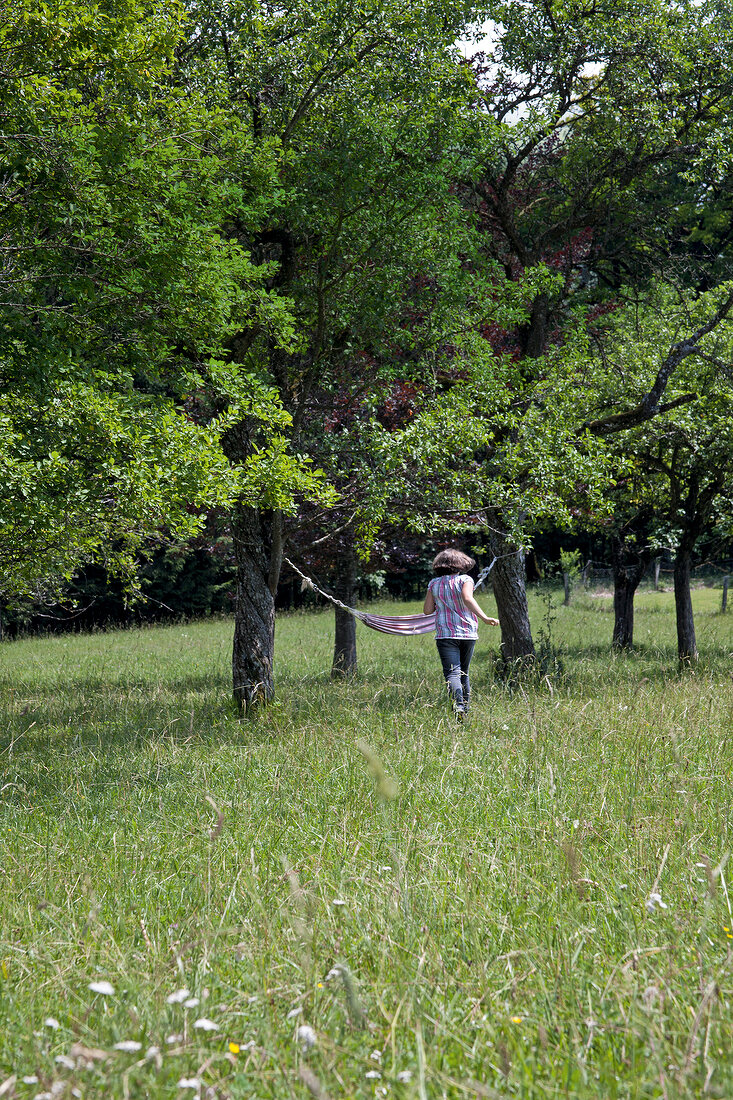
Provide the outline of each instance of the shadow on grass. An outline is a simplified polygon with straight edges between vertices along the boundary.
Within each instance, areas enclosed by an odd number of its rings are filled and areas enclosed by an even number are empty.
[[[170,692],[180,693],[203,692],[221,688],[228,691],[232,683],[228,674],[210,675],[200,674],[154,681],[149,678],[122,678],[111,681],[108,676],[90,677],[72,676],[38,684],[20,682],[13,689],[13,697],[16,702],[40,698],[56,698],[66,693],[75,693],[85,699],[135,692],[155,694]]]
[[[68,761],[74,757],[81,763],[87,758],[98,761],[101,783],[114,783],[123,771],[129,780],[130,763],[118,770],[116,757],[150,751],[161,745],[224,748],[246,748],[298,739],[309,724],[322,729],[356,728],[369,715],[397,723],[409,717],[432,722],[449,714],[437,657],[434,667],[392,661],[388,675],[383,664],[364,662],[354,681],[332,681],[327,669],[303,677],[285,673],[278,678],[276,702],[251,718],[242,717],[231,698],[227,674],[196,674],[158,682],[138,676],[112,682],[102,677],[70,676],[53,684],[21,685],[6,702],[0,739],[0,784],[19,782],[30,791],[54,793],[67,778]],[[499,694],[513,696],[519,691],[545,696],[550,692],[566,697],[599,690],[612,664],[620,687],[658,686],[691,674],[678,670],[675,648],[641,644],[631,653],[616,653],[604,642],[560,646],[554,653],[556,664],[511,681],[499,672],[498,650],[486,648],[476,652],[471,673],[474,703],[483,706]],[[720,644],[706,652],[692,676],[728,676],[730,651]],[[143,767],[141,783],[161,783],[159,764]]]

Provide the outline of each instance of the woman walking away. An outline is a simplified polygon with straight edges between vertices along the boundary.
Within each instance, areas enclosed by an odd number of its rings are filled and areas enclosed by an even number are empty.
[[[436,613],[436,642],[447,686],[451,695],[457,720],[462,721],[469,710],[470,696],[469,667],[478,635],[478,619],[495,626],[499,624],[497,619],[487,616],[473,597],[474,582],[468,574],[477,564],[471,557],[455,549],[441,551],[435,558],[432,565],[435,576],[430,582],[424,605],[424,614]]]

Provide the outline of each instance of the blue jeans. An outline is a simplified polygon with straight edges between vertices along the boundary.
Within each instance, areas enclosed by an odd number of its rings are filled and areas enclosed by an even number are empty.
[[[475,645],[475,639],[443,638],[435,640],[442,665],[444,677],[456,709],[467,711],[469,707],[470,696],[469,668]]]

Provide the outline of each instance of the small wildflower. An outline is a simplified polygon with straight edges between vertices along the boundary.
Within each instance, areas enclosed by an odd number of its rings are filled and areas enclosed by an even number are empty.
[[[142,1045],[140,1042],[132,1040],[125,1040],[114,1044],[114,1049],[126,1053],[136,1053],[142,1049]]]
[[[60,1054],[54,1058],[55,1063],[67,1069],[72,1070],[76,1068],[76,1064],[75,1060],[67,1055]]]
[[[190,993],[188,989],[182,988],[168,995],[166,999],[166,1004],[176,1004],[184,1002],[190,997]]]
[[[39,1079],[34,1073],[33,1075],[27,1075],[22,1078],[22,1082],[29,1085],[38,1083]]]
[[[289,1020],[293,1019],[299,1015],[302,1010],[302,1006],[296,1006],[287,1013],[286,1019]]]
[[[668,906],[662,899],[660,894],[656,892],[651,892],[645,904],[645,906],[648,912],[653,913],[657,905],[661,909],[667,909]]]
[[[93,992],[105,996],[109,996],[114,995],[115,990],[111,983],[102,979],[101,981],[93,982],[89,983],[88,989]]]
[[[332,900],[331,904],[336,907],[343,907],[347,905],[347,903],[344,899],[336,898]]]
[[[318,982],[317,984],[317,988],[320,989],[324,988],[324,983],[322,982]]]
[[[518,1016],[513,1016],[510,1018],[513,1023],[517,1024],[521,1023],[523,1018],[522,1017],[517,1015]]]
[[[60,1028],[60,1023],[56,1018],[52,1017],[47,1017],[44,1021],[44,1026],[51,1029],[56,1030]]]
[[[382,1074],[377,1070],[370,1070],[366,1072],[365,1077],[369,1079],[381,1080]]]
[[[166,1037],[166,1043],[169,1045],[173,1045],[179,1043],[183,1041],[183,1035],[175,1033]]]
[[[148,1048],[145,1056],[147,1060],[152,1060],[158,1058],[160,1054],[160,1050],[158,1046],[153,1045]]]
[[[240,1044],[233,1042],[229,1042],[228,1045],[229,1052],[235,1055],[240,1054]]]
[[[199,998],[195,997],[191,997],[183,1002],[183,1006],[188,1009],[197,1007],[200,1003]]]
[[[370,1058],[374,1061],[379,1063],[381,1062],[382,1054],[377,1048],[371,1052]]]
[[[200,1078],[182,1078],[177,1082],[177,1087],[181,1089],[192,1089],[196,1090],[200,1089],[201,1083]]]
[[[316,1031],[310,1025],[300,1025],[297,1030],[297,1038],[305,1051],[306,1051],[313,1047],[317,1041]]]
[[[396,1081],[400,1083],[405,1084],[410,1082],[412,1078],[412,1071],[408,1070],[403,1070],[397,1073]]]
[[[210,1032],[218,1030],[218,1026],[208,1018],[203,1017],[195,1020],[194,1027],[197,1029]]]

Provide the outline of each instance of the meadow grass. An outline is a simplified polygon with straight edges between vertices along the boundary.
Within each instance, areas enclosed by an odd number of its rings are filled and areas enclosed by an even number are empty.
[[[219,621],[113,633],[20,641],[0,647],[0,1096],[294,1098],[299,1097],[645,1097],[733,1096],[733,928],[725,862],[731,846],[730,774],[733,757],[733,614],[719,615],[719,591],[693,592],[702,660],[693,672],[677,674],[672,595],[642,591],[637,604],[637,652],[612,655],[610,597],[577,593],[568,609],[532,596],[532,618],[543,649],[545,675],[507,686],[495,674],[496,634],[484,627],[473,667],[474,698],[469,723],[456,726],[446,703],[432,638],[392,638],[358,627],[360,670],[355,683],[330,683],[331,613],[285,614],[277,625],[277,702],[253,720],[241,720],[229,701],[231,622]],[[104,981],[113,993],[89,989]]]

